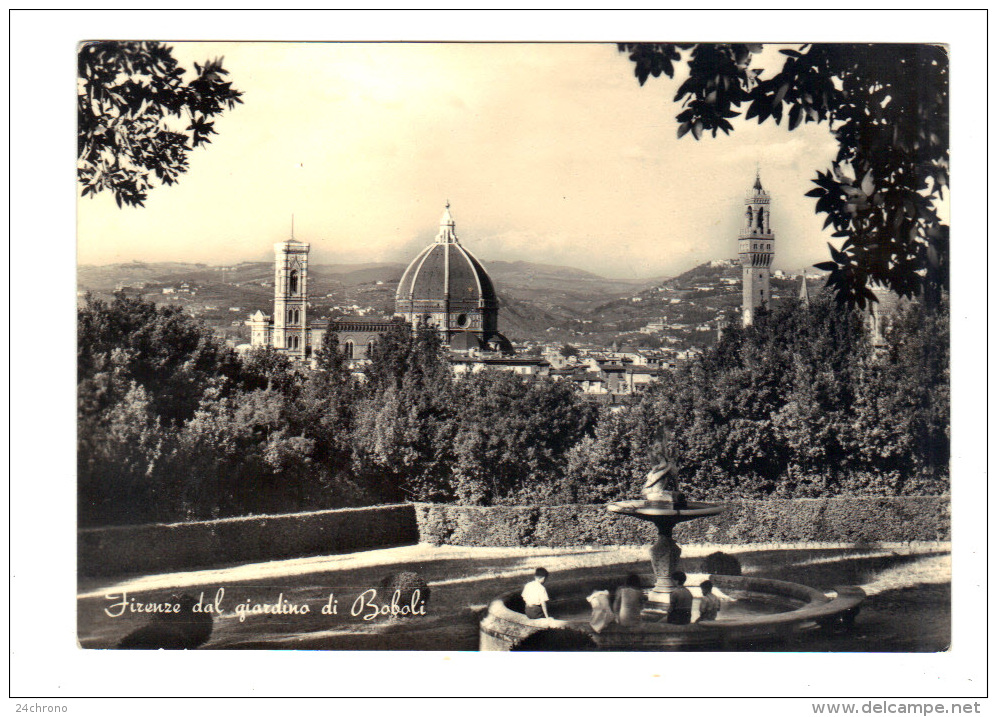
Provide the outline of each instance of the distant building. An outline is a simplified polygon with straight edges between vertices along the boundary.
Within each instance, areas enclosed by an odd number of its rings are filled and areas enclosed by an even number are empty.
[[[903,298],[886,287],[873,286],[872,290],[877,298],[877,302],[870,302],[867,306],[867,324],[872,345],[877,350],[882,349],[886,346],[885,331],[887,323],[892,320],[900,310],[910,304],[911,300]]]
[[[329,321],[327,330],[336,333],[340,349],[347,360],[365,360],[370,358],[374,344],[382,334],[404,322],[397,318],[338,317]]]
[[[770,270],[774,253],[774,237],[770,224],[770,196],[763,188],[757,173],[754,185],[745,198],[745,217],[739,237],[739,255],[742,267],[742,319],[745,326],[752,324],[755,314],[759,308],[768,304],[771,298],[770,281]]]
[[[396,294],[395,313],[414,327],[422,323],[437,328],[446,345],[457,352],[486,351],[513,353],[512,345],[498,330],[498,299],[491,280],[481,263],[459,242],[455,229],[455,223],[447,202],[435,241],[419,253],[406,269],[399,283]]]
[[[665,316],[660,321],[647,323],[648,324],[640,329],[640,332],[646,334],[651,334],[663,332],[668,326],[665,322]]]
[[[533,376],[548,376],[551,370],[551,365],[546,359],[538,357],[503,356],[469,356],[455,355],[450,358],[455,374],[459,376],[464,374],[475,373],[488,369],[509,371],[520,375]]]
[[[325,324],[309,322],[308,281],[309,244],[291,238],[275,245],[274,311],[272,316],[256,311],[245,324],[251,328],[251,347],[271,346],[297,360],[308,360],[319,350],[327,331],[336,332],[341,352],[350,360],[366,360],[378,337],[395,326],[408,324],[414,328],[424,324],[438,329],[445,343],[452,351],[469,355],[481,352],[513,354],[512,344],[498,331],[498,301],[491,279],[480,263],[458,241],[448,203],[445,209],[436,241],[416,256],[403,275],[397,290],[395,318],[381,318],[350,316],[333,318]],[[354,305],[350,307],[332,307],[364,315],[370,308]]]
[[[309,325],[307,311],[307,293],[309,244],[295,240],[293,236],[285,241],[274,244],[275,259],[274,300],[273,316],[264,315],[262,311],[257,311],[246,323],[251,329],[251,346],[256,347],[270,346],[296,360],[306,360],[321,346],[324,330]]]

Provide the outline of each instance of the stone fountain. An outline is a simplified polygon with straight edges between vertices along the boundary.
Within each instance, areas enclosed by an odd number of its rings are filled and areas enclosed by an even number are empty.
[[[608,504],[608,510],[615,513],[630,516],[653,523],[658,530],[658,539],[650,548],[651,563],[656,583],[646,596],[651,603],[668,604],[670,594],[675,587],[671,575],[678,567],[681,549],[672,536],[674,526],[680,522],[717,514],[724,510],[720,504],[687,501],[684,495],[678,491],[678,469],[676,464],[671,432],[667,428],[663,428],[656,444],[658,463],[648,474],[642,492],[643,500],[623,501]]]
[[[609,505],[607,509],[614,513],[630,516],[653,523],[658,530],[658,538],[650,549],[651,564],[655,577],[655,583],[646,596],[651,603],[668,603],[670,594],[675,587],[670,575],[678,569],[678,563],[681,553],[681,549],[672,536],[674,526],[680,522],[717,514],[723,511],[723,506],[709,503],[687,502],[681,493],[670,491],[656,497],[642,500],[616,502]]]
[[[627,627],[612,625],[598,633],[589,624],[589,608],[585,596],[608,583],[622,584],[623,576],[599,572],[567,584],[552,585],[552,612],[565,618],[533,620],[525,615],[519,588],[493,600],[480,624],[480,649],[490,651],[521,649],[532,641],[549,639],[562,643],[567,630],[578,642],[578,648],[552,647],[548,649],[646,650],[699,649],[754,649],[767,641],[791,639],[815,628],[832,630],[851,625],[866,594],[858,587],[838,586],[833,597],[803,585],[758,577],[715,575],[708,576],[727,601],[717,620],[685,625],[672,625],[662,621],[675,586],[670,575],[677,570],[681,550],[672,535],[675,524],[720,513],[725,509],[721,504],[687,501],[678,488],[678,472],[669,430],[663,429],[656,445],[659,463],[648,473],[641,500],[621,501],[607,505],[609,511],[654,523],[659,534],[650,551],[654,580],[646,594],[647,602],[638,625]],[[547,649],[533,646],[528,649]]]

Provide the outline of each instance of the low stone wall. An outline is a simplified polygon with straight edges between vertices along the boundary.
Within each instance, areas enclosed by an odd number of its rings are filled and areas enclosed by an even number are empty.
[[[135,572],[149,573],[192,569],[231,563],[276,560],[417,543],[419,539],[413,505],[403,504],[269,516],[256,516],[172,524],[158,524],[86,529],[78,530],[78,575],[83,576],[120,575]]]
[[[903,543],[927,541],[947,541],[951,539],[949,496],[920,496],[916,497],[869,497],[775,500],[731,501],[720,515],[678,524],[675,529],[675,538],[680,544],[821,543],[852,544]],[[475,507],[438,504],[415,504],[420,541],[441,544],[476,546],[544,546],[647,544],[655,539],[655,528],[648,522],[609,513],[604,506],[592,505]]]

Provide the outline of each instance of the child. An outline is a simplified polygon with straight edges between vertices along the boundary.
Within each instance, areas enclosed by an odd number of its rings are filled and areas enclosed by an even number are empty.
[[[712,592],[713,586],[711,580],[705,580],[700,586],[702,593],[702,598],[700,604],[698,622],[711,621],[715,620],[720,608],[720,599]]]
[[[544,583],[548,576],[548,571],[542,567],[535,569],[534,580],[526,584],[522,592],[522,597],[526,607],[526,616],[531,619],[550,618],[547,605],[549,598]]]
[[[629,574],[625,585],[617,589],[613,607],[620,625],[631,627],[639,624],[644,596],[640,584],[640,578],[635,574]]]
[[[693,600],[691,592],[684,586],[687,576],[683,571],[677,571],[672,574],[671,578],[677,586],[669,595],[669,609],[666,622],[670,624],[688,625],[691,621],[692,604]]]

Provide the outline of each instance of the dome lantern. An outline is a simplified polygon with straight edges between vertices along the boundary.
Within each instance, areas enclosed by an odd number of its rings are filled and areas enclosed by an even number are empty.
[[[435,240],[436,243],[456,243],[458,241],[455,230],[455,222],[450,211],[450,205],[448,200],[441,218],[439,232]]]

